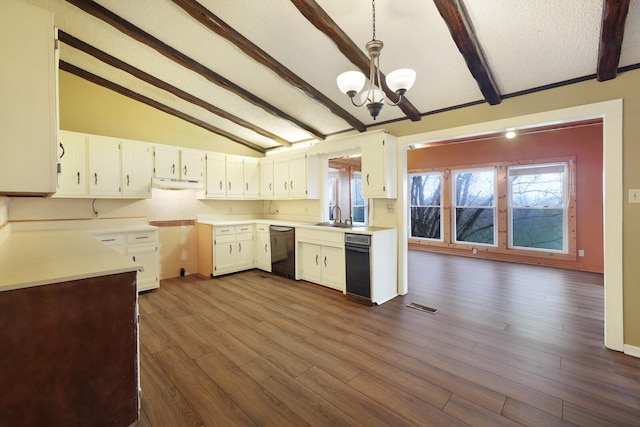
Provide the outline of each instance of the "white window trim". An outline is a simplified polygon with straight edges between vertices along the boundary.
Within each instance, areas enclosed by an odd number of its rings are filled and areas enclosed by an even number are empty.
[[[444,229],[443,194],[444,190],[443,186],[444,176],[444,171],[433,171],[435,172],[412,173],[407,175],[410,183],[413,176],[435,175],[439,176],[441,185],[440,186],[440,205],[412,205],[410,193],[408,198],[410,203],[410,208],[408,212],[409,216],[407,222],[409,225],[409,238],[418,240],[438,242],[444,242]],[[411,233],[411,207],[418,207],[439,208],[440,220],[440,239],[413,236]],[[411,189],[411,185],[409,184],[409,192]]]
[[[451,241],[456,244],[474,245],[488,247],[498,247],[497,210],[497,199],[496,195],[497,191],[497,167],[483,167],[479,168],[456,169],[451,170],[451,183],[450,187],[451,195],[451,226],[452,230]],[[466,208],[493,209],[493,244],[482,243],[467,241],[459,241],[457,238],[457,232],[456,211],[459,206],[457,204],[456,193],[456,175],[460,173],[472,173],[483,172],[485,171],[489,171],[493,173],[493,201],[491,207],[470,205],[466,206],[460,206]]]

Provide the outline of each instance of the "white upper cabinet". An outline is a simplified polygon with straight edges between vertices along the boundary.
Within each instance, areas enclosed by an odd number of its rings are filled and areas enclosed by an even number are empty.
[[[143,198],[150,197],[152,168],[151,144],[135,141],[125,141],[122,141],[121,153],[122,155],[122,175],[121,179],[122,185],[122,197]]]
[[[86,135],[80,133],[61,131],[59,136],[60,138],[60,163],[58,177],[58,189],[55,195],[57,197],[80,197],[88,195],[88,182],[87,149]]]
[[[243,160],[243,172],[244,182],[243,195],[245,199],[259,199],[260,181],[259,159],[255,158],[245,157]]]
[[[272,158],[268,157],[264,157],[259,159],[259,175],[260,173],[259,181],[259,198],[265,200],[273,199],[274,191],[274,163]]]
[[[4,0],[1,7],[0,20],[0,91],[2,102],[0,109],[0,143],[2,150],[0,157],[0,194],[14,194],[47,195],[57,191],[57,133],[58,127],[57,68],[57,57],[53,14],[49,12],[20,1]]]
[[[204,178],[204,154],[201,150],[180,149],[180,179],[192,181],[202,181]]]
[[[212,152],[208,152],[205,154],[206,162],[206,177],[205,198],[226,198],[226,157],[224,154]]]
[[[226,155],[226,198],[232,198],[239,199],[243,197],[244,181],[243,158],[242,156],[232,155]]]
[[[372,136],[361,146],[362,154],[362,178],[363,196],[366,198],[397,198],[397,185],[396,142],[394,137],[388,134],[377,134]]]
[[[305,153],[297,153],[288,156],[276,157],[273,161],[273,180],[274,184],[273,199],[309,199],[318,198],[318,179],[317,158],[309,159]]]
[[[154,148],[154,177],[158,178],[173,179],[179,179],[180,175],[180,151],[179,147],[160,145],[156,145]]]
[[[95,196],[120,196],[121,192],[121,172],[120,141],[116,139],[104,137],[88,136],[89,170],[89,194]]]

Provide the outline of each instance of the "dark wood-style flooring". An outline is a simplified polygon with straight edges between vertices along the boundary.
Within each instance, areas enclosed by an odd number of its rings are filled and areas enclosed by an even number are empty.
[[[255,270],[207,280],[194,276],[162,281],[160,289],[140,295],[140,325],[142,414],[135,426],[241,426],[248,425],[297,426],[361,426],[518,425],[545,426],[568,425],[605,426],[640,426],[640,360],[603,347],[603,275],[440,255],[411,251],[409,265],[410,293],[379,306],[368,307],[349,301],[340,293],[317,285],[285,279]],[[435,315],[406,307],[411,301],[439,309]]]

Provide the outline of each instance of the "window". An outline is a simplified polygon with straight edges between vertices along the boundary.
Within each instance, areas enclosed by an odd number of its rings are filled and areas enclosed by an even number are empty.
[[[351,178],[351,197],[352,215],[352,219],[354,223],[365,223],[366,204],[366,200],[363,196],[362,191],[362,182],[361,171],[353,171]]]
[[[453,171],[453,212],[454,216],[453,222],[455,242],[459,242],[495,245],[496,240],[495,213],[495,201],[496,171],[494,167],[490,169],[481,169]]]
[[[442,221],[442,172],[435,173],[413,174],[409,175],[410,183],[410,213],[411,237],[437,240],[442,241],[442,230],[443,226]]]
[[[552,163],[521,166],[512,166],[508,168],[509,226],[510,248],[551,251],[567,253],[567,209],[569,203],[567,177],[567,163]]]

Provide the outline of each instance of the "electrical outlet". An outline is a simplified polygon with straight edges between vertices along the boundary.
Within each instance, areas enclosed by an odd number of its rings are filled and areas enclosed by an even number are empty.
[[[395,212],[395,205],[393,204],[387,204],[387,213],[391,213],[391,214]]]
[[[472,248],[472,252],[473,254],[477,254],[478,252],[477,248],[473,247],[475,248]]]
[[[582,249],[578,251],[578,256],[580,257],[584,257],[585,254],[584,249],[583,251]]]
[[[640,189],[629,189],[628,202],[631,203],[640,203]]]

